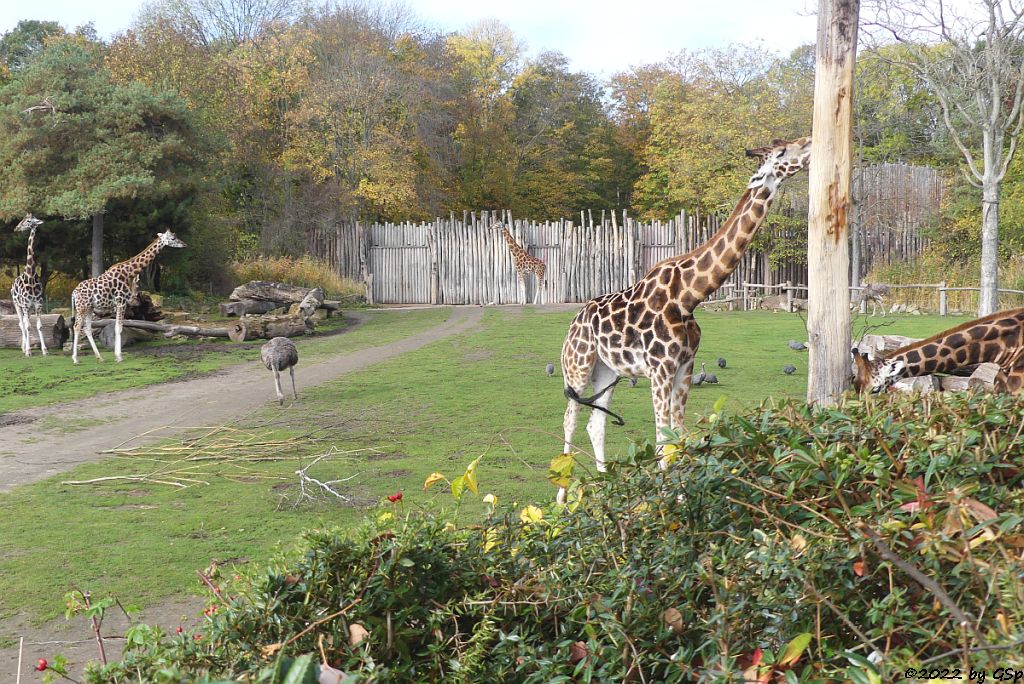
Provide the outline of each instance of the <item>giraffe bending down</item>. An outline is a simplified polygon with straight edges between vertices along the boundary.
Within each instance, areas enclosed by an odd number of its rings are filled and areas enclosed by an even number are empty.
[[[15,228],[16,232],[29,231],[26,264],[24,271],[13,281],[11,289],[12,302],[17,316],[22,339],[22,351],[27,356],[31,356],[30,325],[30,315],[34,313],[36,317],[36,326],[41,353],[47,356],[47,351],[41,325],[41,316],[43,308],[43,286],[36,276],[33,244],[37,227],[44,222],[28,213]]]
[[[748,156],[758,157],[762,162],[729,218],[709,241],[689,253],[661,261],[631,287],[587,301],[572,322],[564,342],[561,359],[568,406],[564,416],[565,453],[571,453],[573,437],[581,404],[594,407],[587,427],[599,472],[605,469],[604,439],[606,415],[615,382],[622,377],[650,377],[657,434],[667,427],[682,428],[694,359],[702,335],[692,313],[697,305],[722,285],[735,268],[757,231],[781,182],[807,166],[812,142],[808,136],[791,142],[775,140],[771,146],[747,151]],[[585,399],[581,396],[589,384],[593,386],[594,396]],[[564,500],[565,490],[560,488],[558,500]]]
[[[74,316],[73,362],[77,365],[80,334],[83,328],[93,351],[99,361],[103,360],[98,350],[92,334],[92,322],[94,311],[113,311],[115,315],[115,357],[118,362],[122,361],[121,338],[125,310],[129,302],[136,294],[141,271],[153,261],[163,247],[185,248],[185,244],[169,230],[158,234],[144,250],[129,260],[115,264],[99,276],[81,282],[74,290],[71,297]]]
[[[997,390],[1015,393],[1024,391],[1024,307],[997,313],[971,321],[923,340],[898,349],[881,358],[870,360],[856,349],[852,349],[855,365],[854,387],[858,391],[876,393],[890,388],[898,379],[938,373],[951,373],[966,366],[984,363],[995,363],[1001,369],[994,382]]]
[[[502,226],[501,231],[512,255],[514,268],[517,276],[521,303],[527,304],[526,287],[526,276],[532,273],[535,277],[535,291],[534,304],[543,303],[540,299],[545,282],[546,265],[543,261],[529,254],[526,249],[520,246],[506,227]]]

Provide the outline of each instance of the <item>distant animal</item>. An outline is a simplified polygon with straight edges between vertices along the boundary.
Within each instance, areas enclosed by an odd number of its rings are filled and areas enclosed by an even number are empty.
[[[726,368],[727,363],[725,359],[723,357],[719,357],[717,360],[717,364],[719,368],[723,369]]]
[[[711,373],[707,373],[704,382],[708,384],[720,384],[716,374]]]
[[[18,321],[22,342],[22,352],[27,356],[31,356],[30,323],[30,316],[34,313],[36,317],[36,325],[41,353],[46,356],[47,352],[42,329],[41,316],[43,309],[43,286],[36,274],[34,255],[34,240],[37,227],[44,222],[29,213],[15,227],[16,232],[29,231],[26,266],[23,272],[14,279],[11,289],[12,303]]]
[[[884,284],[874,283],[865,285],[852,299],[852,305],[858,305],[866,307],[866,302],[871,302],[872,308],[872,316],[876,315],[878,309],[880,308],[884,318],[886,311],[884,300],[890,293],[890,287]]]
[[[692,377],[692,384],[696,386],[703,384],[707,376],[704,363],[702,363],[700,373]]]
[[[631,377],[629,381],[631,387],[635,387],[637,385],[638,379],[637,377]]]
[[[280,381],[280,372],[286,369],[290,371],[293,388],[293,397],[297,399],[295,384],[294,368],[299,359],[298,353],[294,343],[286,337],[279,336],[273,338],[262,346],[260,357],[266,368],[273,371],[274,375],[276,393],[280,404],[283,404],[284,398]]]
[[[783,372],[788,375],[792,375],[797,370],[796,367],[790,364],[786,364],[782,369]]]
[[[799,342],[795,340],[789,340],[788,344],[789,348],[795,351],[802,351],[808,349],[805,343]]]
[[[550,362],[546,364],[546,372],[549,377],[553,376],[554,370],[554,364]]]

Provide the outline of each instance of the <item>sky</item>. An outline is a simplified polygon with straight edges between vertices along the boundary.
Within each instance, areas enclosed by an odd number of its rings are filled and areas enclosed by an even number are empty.
[[[759,41],[765,48],[784,54],[800,45],[815,42],[817,0],[631,0],[408,0],[404,2],[427,26],[444,31],[458,31],[479,20],[494,18],[506,23],[526,43],[530,56],[549,49],[565,53],[574,69],[604,78],[633,66],[659,61],[683,49],[692,50]],[[106,39],[130,26],[145,0],[0,0],[0,33],[9,31],[22,19],[56,20],[69,30],[92,21],[100,36]]]

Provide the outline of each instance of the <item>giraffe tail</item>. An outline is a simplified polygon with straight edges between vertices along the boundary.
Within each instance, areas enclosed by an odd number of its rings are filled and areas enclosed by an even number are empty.
[[[618,376],[615,381],[590,397],[582,397],[570,386],[566,386],[564,392],[567,399],[603,412],[612,417],[614,424],[620,426],[625,424],[620,415],[606,408],[596,404],[595,401],[621,381],[622,376]]]

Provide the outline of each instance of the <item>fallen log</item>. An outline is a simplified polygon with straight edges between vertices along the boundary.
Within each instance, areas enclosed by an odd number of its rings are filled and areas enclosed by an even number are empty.
[[[276,309],[287,306],[287,302],[279,302],[249,299],[243,299],[238,301],[224,302],[219,304],[220,315],[229,317],[234,316],[241,316],[247,314],[261,314],[268,313]]]
[[[6,299],[0,299],[0,315],[13,315],[15,312],[12,300]]]
[[[302,336],[310,333],[315,329],[312,319],[299,315],[267,316],[255,316],[245,315],[236,323],[228,329],[228,337],[234,341],[239,342],[255,339],[268,339],[279,336],[288,337]]]
[[[301,314],[305,318],[309,319],[318,308],[323,305],[325,294],[321,288],[317,287],[312,289],[303,299],[298,305],[298,309],[297,313]]]
[[[251,281],[235,288],[228,298],[233,301],[239,301],[248,299],[253,300],[289,303],[287,304],[301,303],[310,292],[311,288],[303,287],[268,281]]]
[[[41,315],[41,322],[43,337],[47,350],[60,350],[64,343],[68,338],[69,331],[63,315],[50,313]],[[17,315],[0,315],[0,347],[20,349],[22,341]],[[39,349],[39,341],[37,329],[36,316],[32,315],[30,319],[30,334],[31,348]]]
[[[203,328],[196,326],[157,323],[147,321],[123,320],[123,327],[159,332],[163,333],[166,338],[176,335],[182,335],[192,337],[229,337],[229,328]],[[93,321],[93,329],[102,328],[114,323],[114,319],[101,319]]]
[[[978,365],[977,369],[972,373],[968,381],[968,388],[977,390],[992,391],[995,389],[995,381],[1001,370],[997,364],[991,363],[983,363]]]
[[[153,333],[147,330],[125,326],[122,331],[121,338],[121,344],[122,348],[133,345],[138,342],[151,340],[153,337]],[[108,350],[115,350],[115,328],[111,325],[106,325],[101,328],[99,333],[95,337],[96,341]]]
[[[920,341],[920,338],[913,338],[897,335],[879,335],[869,334],[864,336],[855,346],[861,352],[867,352],[870,359],[874,359],[881,355],[891,352],[908,345]]]

